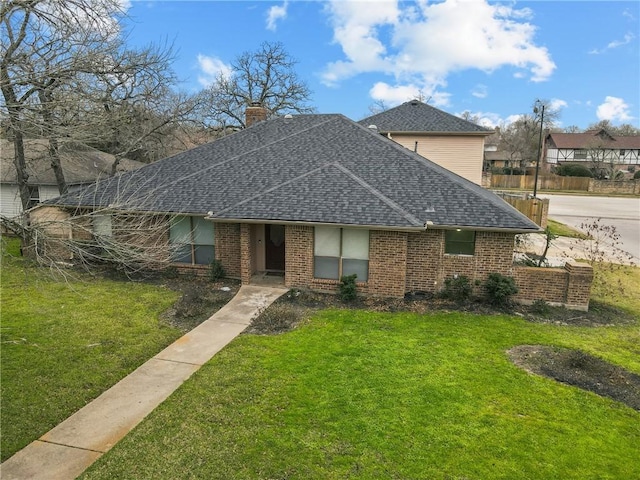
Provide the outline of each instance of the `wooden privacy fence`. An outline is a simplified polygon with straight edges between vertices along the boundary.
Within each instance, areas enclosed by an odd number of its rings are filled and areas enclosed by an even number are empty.
[[[586,177],[570,177],[546,174],[548,175],[540,175],[538,179],[538,190],[582,191],[596,193],[606,193],[629,194],[640,195],[640,180],[634,180],[615,181],[609,180],[598,180]],[[500,175],[492,174],[490,178],[490,188],[499,188],[516,189],[533,191],[535,175]]]
[[[549,199],[527,198],[526,195],[515,195],[503,192],[494,192],[515,208],[537,224],[543,229],[547,227],[547,221],[549,205]]]
[[[538,189],[543,190],[566,190],[589,191],[589,186],[590,178],[582,177],[571,177],[551,175],[540,175],[538,178]],[[491,180],[491,188],[510,188],[526,190],[533,190],[535,175],[492,175]]]

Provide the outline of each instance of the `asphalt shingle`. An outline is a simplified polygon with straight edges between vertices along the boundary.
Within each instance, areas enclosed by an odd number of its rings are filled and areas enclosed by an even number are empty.
[[[380,133],[397,133],[401,132],[408,133],[437,133],[482,134],[491,135],[494,131],[477,125],[417,100],[412,100],[378,114],[366,118],[357,123],[367,127],[374,124]]]
[[[375,226],[393,228],[424,228],[426,221],[443,226],[534,231],[539,227],[495,195],[337,113],[322,115],[297,115],[292,118],[278,118],[260,123],[221,139],[99,183],[94,186],[49,202],[69,206],[109,205],[138,210],[172,213],[212,214],[218,219],[321,223]]]

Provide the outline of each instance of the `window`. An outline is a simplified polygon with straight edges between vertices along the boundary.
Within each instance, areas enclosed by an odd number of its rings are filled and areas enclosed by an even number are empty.
[[[475,231],[469,230],[447,230],[445,233],[445,254],[468,255],[474,255],[475,249]]]
[[[587,158],[587,154],[586,150],[579,149],[575,149],[574,152],[573,159],[585,159]]]
[[[39,187],[37,186],[28,186],[29,196],[28,208],[31,208],[35,206],[40,202]]]
[[[206,220],[202,217],[178,216],[171,222],[169,239],[173,254],[173,261],[177,263],[182,263],[202,265],[209,265],[214,259],[214,227],[212,222]]]
[[[93,232],[94,236],[103,238],[112,236],[112,219],[110,215],[102,214],[97,215],[93,216]]]
[[[357,281],[368,281],[369,251],[369,231],[362,229],[353,229],[334,227],[316,227],[314,245],[314,278],[338,279],[342,276],[357,274]]]

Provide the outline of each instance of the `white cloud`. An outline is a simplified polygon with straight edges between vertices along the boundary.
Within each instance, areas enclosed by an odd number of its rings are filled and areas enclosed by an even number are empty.
[[[328,85],[334,85],[347,78],[363,73],[379,73],[393,77],[397,83],[396,87],[386,86],[390,97],[380,100],[391,100],[408,86],[435,93],[437,88],[446,86],[447,77],[453,72],[474,69],[490,72],[505,66],[517,67],[519,75],[525,72],[532,81],[537,82],[548,79],[556,68],[547,49],[536,45],[534,39],[536,28],[527,21],[531,15],[531,10],[479,1],[449,0],[438,3],[422,1],[410,4],[391,0],[364,3],[357,0],[333,0],[325,6],[333,25],[335,42],[341,46],[345,58],[327,65],[322,80]]]
[[[629,114],[629,105],[625,103],[623,99],[618,97],[606,96],[604,102],[597,107],[596,114],[599,120],[609,120],[613,122],[627,122],[635,118]]]
[[[202,74],[198,76],[198,82],[204,87],[208,87],[221,75],[227,77],[231,76],[232,72],[232,69],[230,65],[226,64],[221,60],[215,57],[206,56],[199,53],[197,57],[198,65],[202,73]]]
[[[622,40],[615,40],[608,43],[606,47],[602,49],[595,49],[595,48],[588,52],[590,54],[595,54],[593,55],[602,54],[609,50],[614,49],[627,44],[631,43],[635,37],[632,33],[628,32],[624,36]]]
[[[488,112],[469,112],[470,116],[475,119],[477,119],[476,123],[481,126],[488,128],[494,128],[503,124],[504,122],[499,115],[494,113]],[[456,116],[463,118],[464,112],[460,113],[456,113]]]
[[[549,107],[553,110],[560,110],[564,108],[568,107],[568,103],[565,101],[560,99],[552,98],[549,103]]]
[[[415,99],[420,99],[424,102],[434,106],[444,107],[449,105],[450,94],[431,90],[426,91],[419,86],[413,84],[405,85],[397,85],[393,86],[383,82],[377,82],[370,90],[370,95],[372,99],[382,101],[386,104],[393,106]]]
[[[481,98],[486,98],[488,95],[488,89],[487,85],[479,84],[474,87],[474,88],[471,93],[474,97]]]
[[[288,1],[287,0],[281,5],[276,5],[269,8],[267,15],[267,24],[266,28],[272,31],[276,31],[277,27],[277,22],[280,20],[286,19],[287,15]]]

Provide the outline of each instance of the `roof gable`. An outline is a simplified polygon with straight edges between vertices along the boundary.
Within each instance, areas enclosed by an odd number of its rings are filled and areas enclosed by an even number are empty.
[[[289,221],[403,228],[423,228],[428,221],[435,225],[490,229],[538,230],[536,225],[497,196],[356,123],[341,115],[299,115],[266,121],[206,145],[201,146],[99,184],[80,193],[75,192],[55,201],[59,204],[112,205],[152,211],[210,215],[221,220]]]
[[[400,132],[409,133],[440,133],[475,134],[490,135],[495,131],[482,127],[417,100],[412,100],[378,114],[366,118],[357,123],[364,126],[375,125],[380,133],[396,133]]]

